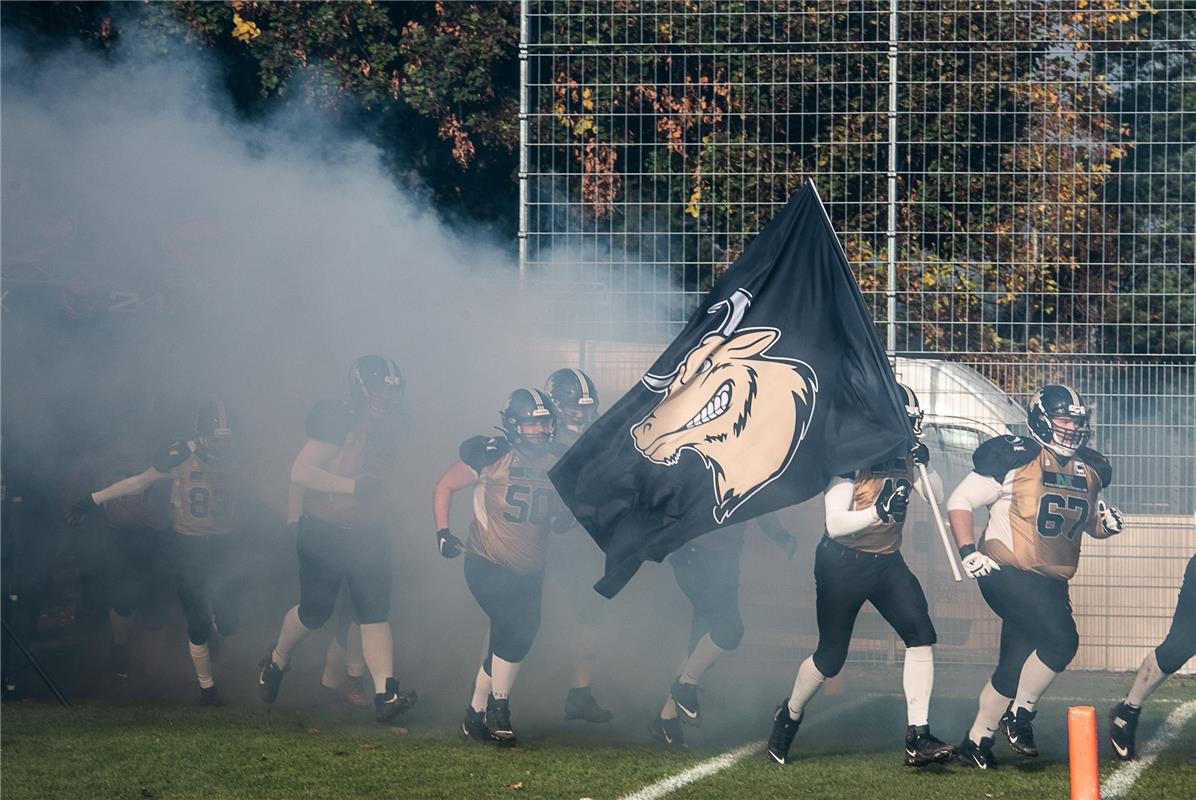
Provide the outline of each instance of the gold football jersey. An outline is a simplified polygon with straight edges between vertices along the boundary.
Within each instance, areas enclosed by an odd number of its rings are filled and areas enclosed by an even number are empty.
[[[861,469],[855,473],[852,510],[864,509],[874,505],[887,484],[891,490],[898,480],[905,480],[912,485],[914,480],[908,459],[903,458]],[[903,522],[888,523],[878,520],[854,535],[837,540],[842,544],[864,552],[873,553],[891,553],[899,550],[902,543]]]
[[[478,469],[478,480],[473,493],[474,515],[467,547],[469,552],[522,573],[530,574],[543,570],[545,563],[548,537],[552,521],[565,508],[548,478],[548,469],[556,462],[556,456],[550,453],[534,456],[526,455],[511,447],[495,461]]]
[[[213,466],[206,463],[196,454],[195,442],[186,442],[189,453],[182,462],[170,470],[172,478],[172,509],[174,529],[180,533],[196,535],[223,534],[231,532],[236,510],[236,481],[231,467],[224,465]]]

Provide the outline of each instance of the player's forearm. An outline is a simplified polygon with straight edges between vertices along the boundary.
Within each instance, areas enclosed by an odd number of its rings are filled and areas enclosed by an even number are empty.
[[[451,487],[442,482],[437,484],[434,490],[433,504],[434,520],[437,530],[445,529],[450,527],[450,517],[451,501],[453,493]]]
[[[140,494],[156,481],[166,476],[151,468],[140,474],[126,478],[103,489],[91,494],[91,498],[97,505],[127,496]]]
[[[870,506],[864,509],[830,512],[826,513],[826,528],[829,536],[836,539],[849,537],[880,521],[879,516],[874,506]]]
[[[289,484],[288,492],[287,509],[286,519],[288,524],[296,523],[302,514],[303,508],[303,498],[304,488],[293,482]]]
[[[333,473],[310,464],[297,462],[292,466],[291,481],[303,488],[315,491],[344,494],[354,494],[355,479]]]
[[[974,521],[974,514],[971,509],[950,509],[948,515],[951,531],[957,547],[961,548],[967,545],[975,544],[975,540],[973,527]]]

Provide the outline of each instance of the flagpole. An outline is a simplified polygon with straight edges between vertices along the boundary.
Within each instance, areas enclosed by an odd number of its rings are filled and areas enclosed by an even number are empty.
[[[924,494],[930,505],[955,581],[959,582],[963,579],[956,561],[954,549],[948,534],[938,505],[938,501],[934,494],[925,465],[920,463],[917,465]]]

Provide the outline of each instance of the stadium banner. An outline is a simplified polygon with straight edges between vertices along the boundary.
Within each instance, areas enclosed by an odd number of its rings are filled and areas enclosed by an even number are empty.
[[[616,595],[647,559],[657,562],[701,534],[807,500],[822,491],[833,476],[904,456],[915,442],[885,351],[812,180],[794,195],[712,287],[683,330],[635,386],[593,424],[551,470],[550,477],[566,505],[606,555],[605,575],[593,587],[606,598]]]

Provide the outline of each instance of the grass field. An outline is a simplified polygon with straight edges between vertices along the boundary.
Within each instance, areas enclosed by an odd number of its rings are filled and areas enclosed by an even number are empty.
[[[663,750],[643,732],[648,714],[623,713],[610,727],[567,723],[546,713],[515,715],[521,746],[505,749],[459,741],[454,735],[457,711],[427,702],[403,720],[403,728],[376,725],[358,712],[329,707],[244,707],[215,710],[169,705],[152,707],[88,704],[65,709],[29,701],[4,705],[0,786],[5,800],[29,798],[281,798],[314,797],[425,798],[615,798],[626,796],[728,751],[768,736],[767,707],[748,716],[734,699],[710,697],[704,728],[690,731],[690,750]],[[874,668],[841,695],[817,698],[794,746],[795,761],[783,768],[767,762],[762,752],[751,752],[730,767],[672,791],[669,798],[916,798],[1063,798],[1069,796],[1065,710],[1079,699],[1069,694],[1079,689],[1096,704],[1103,734],[1109,701],[1128,685],[1128,676],[1065,676],[1042,706],[1036,728],[1042,756],[1033,760],[1016,760],[1002,741],[996,749],[1002,768],[989,774],[952,765],[915,770],[901,766],[899,748],[905,715],[898,670]],[[1196,722],[1192,718],[1124,796],[1144,800],[1196,799]],[[946,674],[932,708],[940,737],[955,740],[974,709],[974,701]],[[1196,698],[1191,682],[1174,681],[1164,686],[1143,714],[1138,741],[1145,744],[1179,703]],[[1101,740],[1102,778],[1118,769]]]

